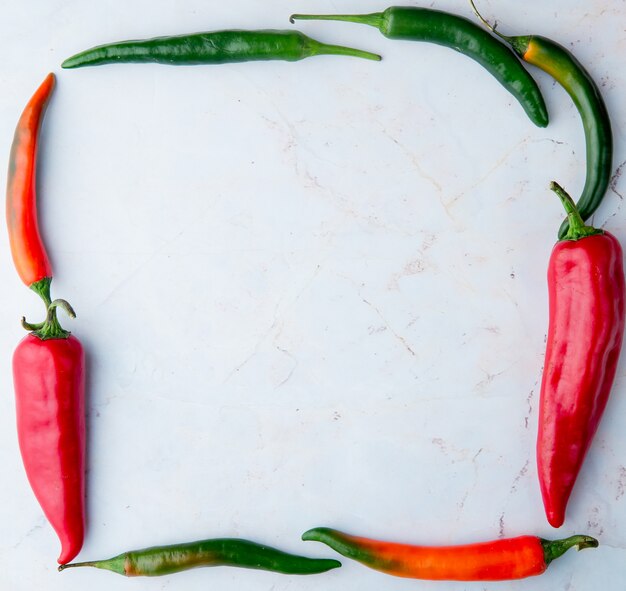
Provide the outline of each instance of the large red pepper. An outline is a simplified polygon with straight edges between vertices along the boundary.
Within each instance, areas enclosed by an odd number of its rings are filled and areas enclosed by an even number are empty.
[[[548,268],[549,310],[550,318],[541,393],[537,447],[538,474],[547,519],[553,527],[560,527],[564,521],[566,506],[579,471],[605,408],[614,379],[623,338],[625,319],[625,285],[622,249],[617,239],[609,233],[585,225],[572,200],[561,187],[554,182],[551,187],[561,199],[567,212],[570,226],[566,236],[556,244],[552,252]]]
[[[7,221],[11,250],[17,271],[24,283],[40,295],[46,307],[46,321],[31,325],[22,319],[23,326],[32,332],[20,342],[14,354],[13,365],[19,446],[29,482],[47,518],[60,538],[62,549],[58,561],[63,564],[73,559],[81,549],[84,535],[85,381],[83,349],[79,341],[61,328],[57,318],[57,308],[62,307],[73,318],[74,312],[65,300],[51,301],[50,292],[52,269],[38,227],[36,203],[36,161],[39,130],[54,84],[54,76],[50,74],[32,97],[18,123],[11,151],[7,191]]]
[[[84,534],[84,472],[85,424],[84,393],[85,389],[84,354],[81,344],[74,336],[43,339],[36,333],[30,333],[18,345],[13,356],[13,366],[19,445],[29,482],[47,518],[60,538],[62,549],[57,562],[64,564],[72,560],[81,550]]]

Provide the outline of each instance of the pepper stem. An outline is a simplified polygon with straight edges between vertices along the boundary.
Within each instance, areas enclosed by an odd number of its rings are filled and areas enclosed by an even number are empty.
[[[47,309],[51,302],[50,288],[51,286],[52,277],[44,277],[44,278],[31,284],[29,287],[32,290],[40,296],[44,303]]]
[[[588,548],[596,548],[599,544],[598,540],[590,536],[582,535],[575,535],[565,539],[551,541],[547,540],[541,540],[541,544],[543,548],[546,565],[549,565],[552,561],[561,556],[571,548],[576,546],[578,551]]]
[[[47,311],[52,301],[50,292],[52,277],[44,277],[44,278],[31,284],[29,288],[42,298]],[[22,317],[21,324],[24,329],[30,331],[35,331],[39,330],[43,327],[44,323],[30,323],[26,321],[25,317]]]
[[[353,48],[343,46],[326,44],[317,42],[310,44],[313,55],[342,55],[366,59],[374,61],[381,61],[382,57],[377,54]]]
[[[62,572],[64,570],[68,568],[81,567],[85,566],[92,567],[96,566],[96,562],[75,562],[77,563],[72,563],[62,564],[58,566],[58,572]]]
[[[63,564],[58,567],[58,571],[61,572],[67,568],[84,567],[92,567],[100,569],[107,570],[126,576],[128,576],[125,569],[126,559],[126,554],[122,554],[112,558],[101,560],[81,562],[78,562]]]
[[[486,20],[478,10],[473,0],[468,0],[474,13],[485,26],[487,28],[494,34],[500,38],[508,43],[512,43],[512,38],[504,35],[497,31],[497,27],[498,25],[497,21],[492,25]]]
[[[297,20],[327,20],[351,22],[373,26],[380,29],[384,17],[383,13],[370,13],[372,14],[350,15],[327,15],[305,14],[292,14],[288,20],[293,24]]]
[[[33,330],[32,334],[42,340],[59,339],[65,339],[70,336],[70,332],[62,328],[57,317],[57,308],[62,308],[70,318],[75,318],[76,315],[71,305],[66,300],[60,299],[56,299],[49,304],[46,319],[41,325],[27,323],[24,318],[21,325],[28,330]]]
[[[42,328],[44,324],[44,322],[38,323],[31,323],[27,322],[25,317],[22,317],[21,321],[21,325],[25,330],[30,331],[34,331],[38,330]]]
[[[574,201],[568,193],[556,182],[552,181],[550,185],[550,189],[557,194],[563,205],[568,217],[569,227],[566,233],[561,240],[575,241],[585,237],[604,233],[602,230],[586,225],[579,212]]]
[[[481,15],[477,9],[473,0],[469,0],[471,6],[473,11],[479,19],[489,30],[492,33],[511,46],[515,53],[523,59],[528,49],[531,38],[530,36],[508,36],[500,33],[497,29],[498,25],[497,21],[492,25]]]

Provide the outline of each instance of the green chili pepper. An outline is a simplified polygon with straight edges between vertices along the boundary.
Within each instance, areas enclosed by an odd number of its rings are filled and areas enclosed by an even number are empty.
[[[224,538],[226,539],[212,539],[174,545],[155,547],[126,552],[110,559],[59,565],[59,571],[69,568],[88,566],[112,571],[125,576],[157,576],[166,575],[202,566],[236,566],[244,568],[267,570],[287,574],[315,574],[324,572],[342,566],[339,561],[331,559],[316,559],[286,553],[276,549],[246,540]]]
[[[380,61],[380,55],[347,47],[325,44],[310,38],[298,31],[258,30],[254,31],[238,30],[226,30],[185,35],[164,37],[141,40],[126,41],[98,46],[74,55],[62,63],[62,68],[73,68],[111,63],[133,63],[153,62],[172,65],[214,64],[266,60],[276,60],[295,61],[317,55],[344,55]]]
[[[295,14],[290,17],[291,22],[297,20],[338,20],[364,24],[377,27],[387,38],[430,42],[451,48],[475,60],[489,71],[520,103],[532,121],[539,127],[547,127],[548,117],[546,106],[538,86],[513,53],[504,45],[496,40],[481,28],[465,18],[441,11],[423,8],[401,7],[390,7],[383,12],[358,15],[315,15]]]
[[[519,36],[506,36],[501,34],[480,15],[472,0],[470,0],[475,13],[490,30],[510,45],[523,60],[538,67],[552,76],[570,95],[581,116],[585,132],[587,168],[585,185],[577,204],[577,208],[583,220],[587,220],[596,210],[604,197],[611,179],[613,143],[611,125],[607,109],[598,87],[589,74],[572,53],[562,46],[547,38],[535,35]],[[565,236],[569,228],[567,218],[561,226],[559,232],[559,240]]]

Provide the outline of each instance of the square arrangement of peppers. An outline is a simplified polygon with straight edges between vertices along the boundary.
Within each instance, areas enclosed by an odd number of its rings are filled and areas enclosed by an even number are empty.
[[[293,14],[290,20],[334,20],[373,26],[389,39],[429,42],[448,47],[479,63],[511,93],[535,126],[548,126],[548,113],[541,91],[523,62],[545,71],[568,92],[582,119],[586,145],[586,180],[576,201],[554,180],[550,185],[566,212],[547,266],[549,319],[541,392],[536,451],[538,482],[547,521],[556,529],[565,522],[568,501],[604,411],[614,381],[623,338],[625,319],[623,253],[617,238],[605,231],[586,224],[607,193],[613,169],[611,121],[597,83],[569,49],[545,37],[535,35],[505,36],[478,13],[476,21],[432,8],[395,7],[371,14]],[[69,301],[51,296],[53,271],[38,225],[36,179],[39,131],[57,79],[50,73],[29,101],[19,119],[12,144],[7,179],[6,217],[12,256],[19,278],[44,302],[43,321],[21,320],[28,333],[14,351],[13,366],[19,446],[28,479],[42,510],[61,542],[58,571],[86,565],[129,576],[160,576],[199,566],[229,565],[292,574],[318,574],[342,566],[338,560],[294,555],[249,539],[219,538],[127,551],[109,559],[72,562],[81,550],[85,531],[85,355],[80,341],[60,324],[59,309],[72,318],[76,315]],[[302,539],[322,542],[343,556],[390,575],[431,580],[492,581],[523,578],[543,573],[551,562],[571,548],[594,548],[599,541],[584,533],[551,541],[532,535],[448,546],[410,545],[376,540],[326,527],[316,527],[303,533]],[[349,47],[321,43],[292,28],[283,30],[225,30],[112,43],[85,50],[63,61],[62,68],[71,69],[114,63],[215,64],[262,60],[295,61],[319,55],[345,56],[380,61],[380,55]]]

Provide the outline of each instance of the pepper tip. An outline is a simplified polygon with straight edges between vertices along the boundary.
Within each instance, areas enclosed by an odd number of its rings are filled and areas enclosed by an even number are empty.
[[[56,81],[56,77],[54,73],[50,72],[51,73],[48,73],[43,82],[41,86],[45,91],[47,94],[51,93],[55,85]]]
[[[301,537],[302,541],[323,541],[321,538],[326,534],[334,531],[329,528],[325,527],[316,527],[308,530],[303,533]]]
[[[549,523],[555,529],[559,528],[563,525],[564,521],[564,514],[560,512],[553,511],[547,512],[546,516]]]
[[[79,543],[78,539],[72,543],[71,541],[66,544],[64,543],[59,557],[57,561],[62,568],[67,568],[68,564],[78,555],[81,549],[82,545],[82,536]]]

